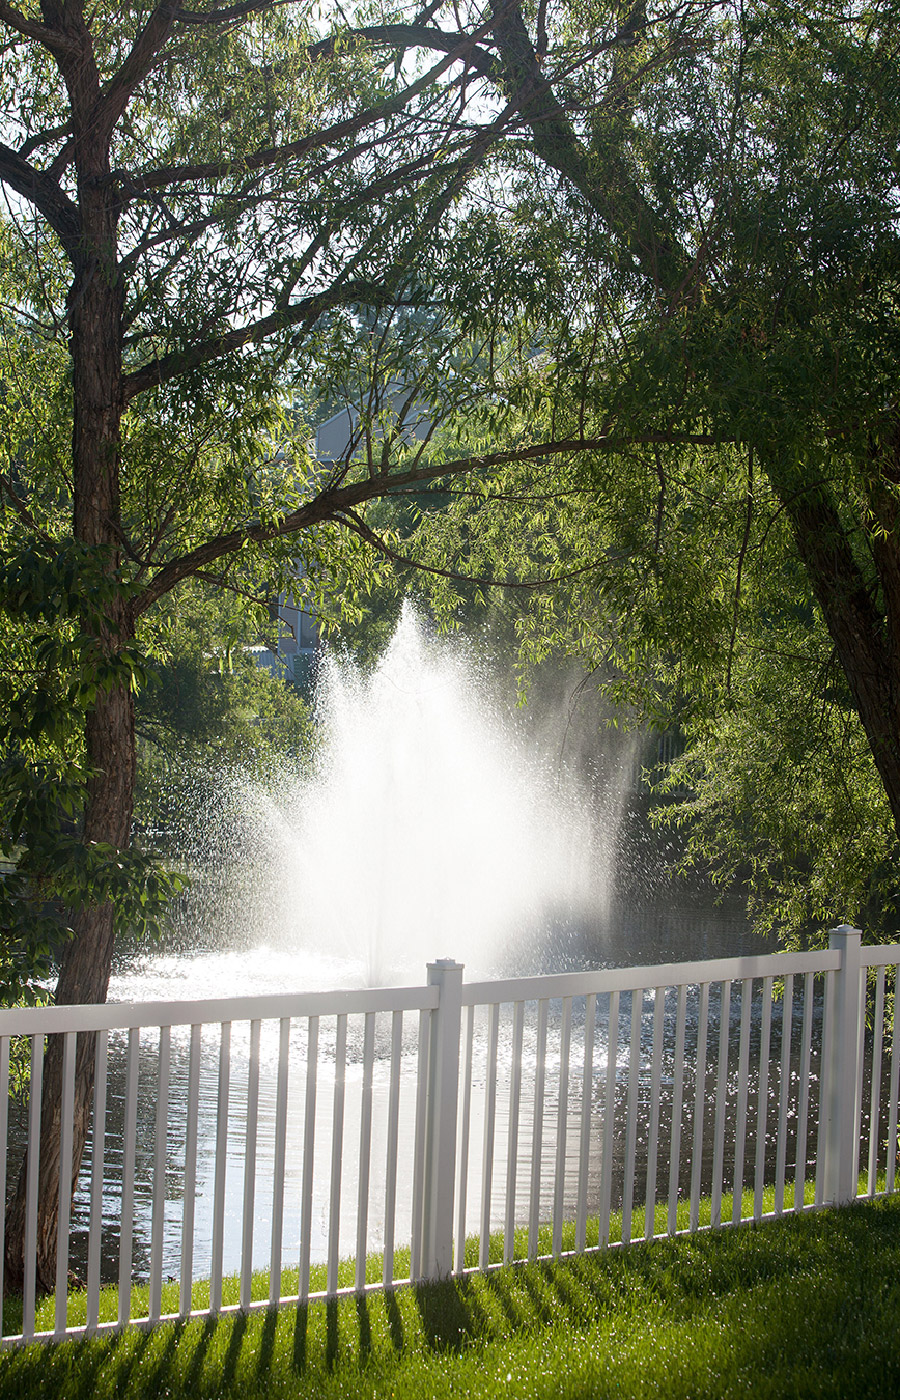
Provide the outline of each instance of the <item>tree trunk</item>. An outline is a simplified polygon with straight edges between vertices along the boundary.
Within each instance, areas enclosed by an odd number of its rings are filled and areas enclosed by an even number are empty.
[[[109,184],[109,138],[97,138],[91,112],[98,88],[92,63],[79,66],[71,83],[82,233],[68,300],[73,377],[73,530],[75,538],[97,549],[111,579],[118,575],[122,537],[119,480],[122,404],[122,280],[117,258],[117,212]],[[103,842],[120,849],[129,844],[133,809],[136,758],[133,701],[130,686],[101,689],[85,723],[86,758],[91,774],[84,816],[83,842]],[[62,1036],[53,1036],[47,1049],[43,1080],[37,1220],[37,1286],[50,1290],[55,1284],[60,1173],[60,1115],[62,1096]],[[55,1000],[62,1004],[101,1003],[106,999],[113,952],[115,925],[113,906],[107,902],[74,912],[75,937],[64,949]],[[90,1123],[92,1102],[94,1035],[77,1036],[72,1174],[66,1168],[66,1190],[75,1187]],[[101,656],[115,656],[135,635],[131,607],[120,595],[111,602],[99,624],[87,610],[81,626],[94,634]],[[26,1157],[6,1215],[6,1276],[11,1288],[21,1284],[24,1274]]]
[[[98,772],[92,785],[85,826],[85,841],[104,841],[121,848],[128,844],[133,804],[135,749],[133,704],[130,692],[122,688],[102,696],[87,723],[88,752]],[[37,1277],[39,1289],[51,1291],[55,1284],[60,1173],[60,1125],[63,1084],[63,1036],[51,1036],[47,1047],[43,1078],[37,1214]],[[106,1000],[114,947],[114,909],[108,902],[79,912],[73,920],[76,937],[65,947],[55,997],[57,1004],[102,1003]],[[95,1036],[79,1033],[76,1047],[73,1152],[69,1188],[74,1192],[91,1120]],[[9,1286],[20,1289],[24,1275],[25,1198],[27,1153],[9,1206],[6,1221],[6,1274]]]
[[[797,546],[836,650],[890,806],[897,835],[900,839],[900,588],[900,542],[893,526],[873,535],[871,551],[881,594],[877,596],[862,571],[839,513],[823,485],[799,483],[777,463],[770,463],[769,475],[789,514]]]

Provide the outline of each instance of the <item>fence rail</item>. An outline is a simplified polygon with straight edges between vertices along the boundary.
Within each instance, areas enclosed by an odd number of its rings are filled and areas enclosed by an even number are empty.
[[[27,1186],[22,1326],[2,1344],[270,1306],[423,1280],[525,1258],[537,1259],[852,1199],[861,1187],[865,1194],[895,1190],[900,1072],[894,1014],[900,947],[862,948],[860,932],[846,927],[833,931],[829,950],[464,984],[458,963],[431,964],[426,986],[202,1001],[20,1009],[0,1013],[0,1182],[6,1195],[21,1171]],[[62,1186],[53,1311],[36,1296],[42,1069],[49,1037],[62,1037],[63,1080],[59,1136],[63,1183],[72,1180],[76,1038],[94,1035],[92,1123],[74,1197]],[[25,1112],[9,1111],[10,1054],[30,1039],[30,1096]],[[70,1314],[73,1265],[86,1279],[77,1321]]]

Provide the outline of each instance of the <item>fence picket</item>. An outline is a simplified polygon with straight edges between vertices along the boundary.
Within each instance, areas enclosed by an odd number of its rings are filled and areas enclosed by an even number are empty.
[[[394,1277],[394,1251],[398,1153],[401,1058],[403,1025],[403,1011],[393,1011],[392,1016],[387,1146],[386,1152],[384,1250],[383,1263],[383,1286],[391,1287]],[[474,1008],[469,1008],[470,1016]]]
[[[875,1195],[878,1161],[878,1145],[881,1096],[883,1033],[885,976],[884,966],[877,968],[876,981],[876,1002],[874,1015],[869,1126],[869,1142],[867,1195],[871,1197]],[[862,1022],[864,1028],[865,1022],[864,1016]]]
[[[864,970],[861,976],[858,994],[859,1004],[858,1029],[858,1041],[856,1063],[856,1078],[854,1100],[853,1124],[854,1142],[852,1181],[853,1197],[857,1196],[859,1190],[862,1100],[863,1090],[863,1077],[865,1053],[867,977]]]
[[[667,1230],[670,1235],[675,1233],[677,1226],[677,1208],[679,1188],[683,1098],[685,1025],[686,1020],[687,986],[683,984],[678,989],[676,1016],[676,1030],[673,1071],[673,1091],[671,1119]]]
[[[248,1068],[247,1106],[245,1128],[242,1236],[241,1242],[240,1306],[244,1312],[248,1309],[251,1303],[255,1207],[256,1167],[258,1127],[260,1052],[261,1023],[259,1019],[252,1019],[250,1025],[250,1052]]]
[[[118,1323],[123,1327],[131,1317],[132,1285],[135,1171],[137,1128],[137,1110],[140,1028],[133,1028],[129,1031],[127,1056],[123,1172],[120,1211],[118,1294]]]
[[[363,1075],[360,1120],[358,1189],[357,1200],[357,1229],[355,1275],[355,1286],[358,1292],[364,1290],[365,1282],[368,1230],[368,1207],[371,1152],[373,1080],[375,1039],[375,1013],[369,1012],[364,1018]]]
[[[738,1089],[732,1207],[732,1224],[738,1224],[742,1217],[742,1200],[749,1094],[749,1058],[750,1014],[752,999],[752,979],[746,978],[742,980],[740,1010],[740,1023]]]
[[[343,1135],[346,1075],[347,1014],[339,1014],[336,1019],[336,1030],[332,1128],[329,1224],[328,1232],[326,1296],[333,1297],[337,1295],[339,1256],[341,1207],[341,1188],[343,1157]]]
[[[275,1125],[272,1193],[272,1222],[270,1242],[269,1281],[269,1305],[276,1306],[281,1296],[284,1206],[284,1185],[285,1179],[290,1039],[291,1021],[289,1017],[282,1017],[279,1023],[279,1041],[275,1109]]]
[[[804,1206],[810,1087],[811,1041],[813,1013],[813,974],[807,973],[804,980],[803,1009],[801,1040],[801,1055],[799,1085],[798,1121],[795,1172],[794,1210],[802,1210]],[[817,1171],[817,1194],[821,1189],[821,1173]],[[830,1020],[826,1015],[826,1023]]]
[[[711,1199],[711,1223],[714,1228],[721,1226],[721,1211],[723,1191],[725,1120],[727,1093],[728,1049],[730,1033],[731,980],[725,980],[720,985],[719,1010],[719,1032],[714,1131],[713,1169]]]
[[[479,1244],[479,1268],[485,1268],[489,1261],[491,1204],[492,1196],[495,1128],[496,1124],[496,1089],[499,1027],[499,1004],[495,1002],[489,1008],[488,1052],[486,1071],[485,1104],[483,1134],[480,1237]]]
[[[693,1134],[691,1164],[690,1205],[690,1229],[695,1232],[699,1225],[699,1208],[702,1177],[704,1119],[705,1115],[709,1000],[710,983],[703,981],[700,985],[700,994],[695,1071],[694,1075]]]
[[[529,1215],[528,1256],[530,1260],[537,1258],[540,1206],[540,1194],[542,1174],[543,1123],[544,1113],[544,1086],[548,1013],[549,1005],[546,999],[538,1001],[538,1013],[536,1043],[535,1076]]]
[[[425,1116],[429,1069],[430,1027],[430,1013],[423,1010],[419,1014],[416,1095],[416,1112],[414,1136],[414,1166],[412,1196],[412,1219],[410,1257],[410,1279],[420,1282],[421,1276],[423,1239],[424,1173],[426,1132],[427,1126]]]
[[[23,1337],[29,1341],[35,1334],[37,1210],[44,1042],[44,1035],[31,1036],[31,1045],[26,1183],[26,1203],[24,1247],[23,1308]]]
[[[794,979],[790,973],[785,980],[781,1006],[781,1048],[779,1082],[779,1107],[776,1156],[775,1213],[779,1217],[784,1211],[788,1114],[791,1086],[791,1051]]]
[[[598,1228],[598,1248],[608,1245],[611,1207],[612,1163],[616,1105],[616,1095],[619,1019],[619,993],[616,989],[610,995],[607,1023],[607,1068],[605,1086],[603,1140],[601,1166],[600,1210]]]
[[[179,1296],[179,1314],[183,1319],[192,1311],[194,1233],[198,1131],[198,1112],[202,1041],[202,1026],[194,1023],[191,1027],[190,1037],[185,1147],[184,1192],[181,1238],[181,1274]]]
[[[651,1066],[650,1107],[645,1205],[645,1220],[644,1233],[645,1239],[652,1239],[655,1233],[655,1215],[657,1187],[659,1123],[663,1033],[665,1006],[665,987],[656,987],[654,994],[653,1034]]]
[[[504,1262],[509,1263],[515,1255],[515,1220],[518,1144],[522,1072],[522,1060],[524,1021],[524,1002],[519,1001],[514,1004],[514,1016],[510,1081],[506,1190],[506,1209],[504,1229]]]
[[[305,1303],[309,1295],[313,1204],[314,1166],[318,1062],[319,1017],[313,1014],[308,1019],[303,1141],[298,1296],[300,1302]]]
[[[632,991],[631,1000],[630,1048],[628,1075],[628,1092],[626,1114],[625,1174],[624,1178],[621,1239],[623,1244],[629,1243],[631,1239],[636,1153],[638,1089],[640,1076],[640,1051],[644,989]]]
[[[63,1091],[60,1109],[59,1184],[59,1202],[57,1224],[57,1251],[55,1290],[54,1335],[57,1339],[65,1334],[67,1322],[69,1227],[71,1202],[76,1032],[66,1032],[63,1037]]]
[[[592,1115],[593,1081],[593,1061],[596,1009],[596,994],[590,994],[586,999],[583,1050],[581,1122],[575,1246],[576,1252],[582,1252],[585,1246],[588,1199],[588,1184]]]
[[[900,1048],[897,1041],[900,1036],[900,1019],[897,1014],[898,991],[900,991],[900,967],[895,970],[892,994],[891,1021],[891,1065],[889,1099],[889,1124],[888,1128],[886,1189],[890,1194],[895,1188],[897,1153],[898,1149],[898,1099],[900,1099]]]
[[[168,1129],[171,1034],[170,1026],[160,1027],[158,1059],[153,1191],[152,1207],[149,1294],[149,1319],[157,1322],[161,1314],[162,1266]]]
[[[757,1086],[756,1147],[754,1173],[754,1197],[753,1218],[758,1221],[762,1216],[767,1129],[769,1066],[771,1043],[772,993],[773,979],[768,977],[763,980],[762,997],[762,1018]]]
[[[568,1128],[568,1095],[571,1037],[572,1009],[572,997],[566,997],[563,1001],[563,1010],[560,1037],[559,1069],[553,1215],[553,1252],[556,1257],[561,1253]]]
[[[222,1299],[225,1192],[230,1076],[231,1022],[224,1022],[221,1026],[220,1036],[216,1132],[211,1269],[210,1282],[210,1310],[213,1316],[221,1309]]]
[[[454,1273],[461,1274],[465,1267],[466,1224],[467,1199],[472,1088],[472,1074],[475,1007],[470,1004],[466,1009],[462,1086],[463,1090],[460,1108],[460,1122],[457,1147],[457,1221],[454,1260]]]

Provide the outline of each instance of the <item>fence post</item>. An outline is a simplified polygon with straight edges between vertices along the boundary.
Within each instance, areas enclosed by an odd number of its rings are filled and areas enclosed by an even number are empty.
[[[428,984],[439,987],[439,1004],[431,1019],[425,1123],[425,1148],[421,1279],[430,1281],[449,1276],[452,1266],[453,1217],[455,1176],[462,981],[463,965],[451,959],[441,959],[428,965]]]
[[[820,1104],[820,1133],[824,1139],[824,1170],[823,1201],[829,1204],[839,1204],[855,1200],[858,1185],[854,1178],[859,1127],[856,1110],[859,1045],[861,950],[861,931],[849,925],[842,925],[830,931],[828,948],[841,952],[841,964],[836,974],[830,1026],[824,1026],[823,1042],[830,1047],[823,1087],[825,1115]]]

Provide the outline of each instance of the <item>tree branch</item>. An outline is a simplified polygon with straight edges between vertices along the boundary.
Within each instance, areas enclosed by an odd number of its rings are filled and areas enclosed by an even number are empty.
[[[501,87],[510,99],[515,98],[531,127],[536,153],[544,163],[568,179],[616,236],[622,239],[638,266],[658,284],[668,289],[679,284],[686,271],[683,249],[672,244],[659,224],[658,217],[620,162],[610,158],[597,168],[579,142],[566,111],[545,76],[518,5],[509,6],[508,0],[489,0],[496,20],[493,36],[498,47]],[[609,48],[620,44],[618,35]]]
[[[463,31],[448,31],[423,23],[408,24],[399,23],[362,26],[330,36],[310,46],[307,53],[313,61],[333,57],[337,51],[350,52],[365,45],[405,50],[418,48],[449,53],[471,41]],[[490,53],[475,43],[469,56],[474,68],[485,76],[491,74],[492,60]],[[489,26],[482,26],[481,37],[493,27],[493,19]]]
[[[387,542],[367,525],[355,510],[338,512],[338,520],[359,537],[395,564],[456,582],[471,584],[479,587],[524,590],[534,590],[555,585],[590,572],[597,567],[598,560],[593,560],[587,564],[558,575],[551,575],[533,580],[494,579],[483,576],[464,574],[458,571],[429,564],[401,554],[390,547]]]
[[[382,305],[393,295],[385,289],[393,279],[401,276],[401,269],[388,269],[380,284],[356,281],[339,283],[328,291],[314,294],[291,306],[280,306],[276,298],[277,311],[244,326],[236,328],[182,351],[163,356],[126,376],[123,382],[123,396],[126,403],[138,394],[160,385],[190,370],[292,326],[308,327],[323,311],[355,301]],[[455,172],[446,190],[440,193],[413,234],[420,240],[424,230],[433,228],[458,192],[467,173],[483,158],[491,143],[516,111],[517,103],[513,98],[494,121],[479,130],[455,162]],[[366,187],[363,198],[368,205],[378,196],[388,192],[400,182],[406,186],[429,169],[430,154],[382,177]]]
[[[485,25],[462,39],[444,58],[430,68],[422,77],[382,103],[310,135],[279,146],[263,148],[244,158],[200,164],[162,167],[134,177],[126,171],[114,171],[110,177],[118,181],[127,200],[152,190],[198,181],[223,179],[229,176],[270,169],[357,134],[368,126],[400,112],[416,97],[433,85],[452,65],[466,55],[490,26]]]
[[[195,11],[178,8],[175,17],[178,23],[190,26],[223,24],[292,2],[292,0],[245,0],[245,2],[208,11]]]
[[[68,256],[72,259],[76,252],[81,230],[81,221],[78,207],[54,182],[5,144],[0,143],[0,179],[31,204],[44,216],[59,238]]]
[[[248,525],[211,538],[190,552],[163,565],[134,604],[137,617],[184,579],[229,554],[237,552],[247,544],[263,544],[330,521],[339,523],[341,515],[370,500],[387,496],[413,485],[492,469],[499,466],[587,452],[620,450],[625,447],[659,443],[683,445],[720,445],[721,439],[699,434],[654,433],[630,440],[611,436],[550,441],[439,463],[389,476],[366,477],[349,485],[328,487],[298,509],[288,513],[277,523]]]
[[[340,284],[324,292],[314,294],[290,307],[187,348],[159,358],[123,377],[123,399],[126,404],[137,395],[159,386],[186,372],[287,328],[312,324],[324,311],[353,302],[381,304],[390,299],[383,288],[371,283],[359,281]]]
[[[194,576],[207,582],[211,582],[216,586],[261,607],[265,606],[268,601],[268,596],[254,593],[240,587],[229,580],[222,574],[199,569]]]
[[[16,513],[27,528],[36,535],[45,541],[50,543],[50,537],[44,530],[39,527],[26,503],[14,488],[5,475],[0,473],[0,488],[7,497]]]
[[[63,33],[24,15],[18,8],[4,0],[0,0],[0,20],[6,23],[9,28],[25,37],[35,40],[57,57],[69,56],[77,52],[77,45]]]
[[[18,152],[21,157],[26,160],[40,147],[63,136],[71,135],[72,125],[70,120],[35,134],[23,143]]]
[[[173,0],[167,0],[155,7],[126,58],[98,103],[94,118],[95,125],[103,135],[103,140],[108,140],[135,89],[150,70],[155,59],[174,27],[177,7]]]

